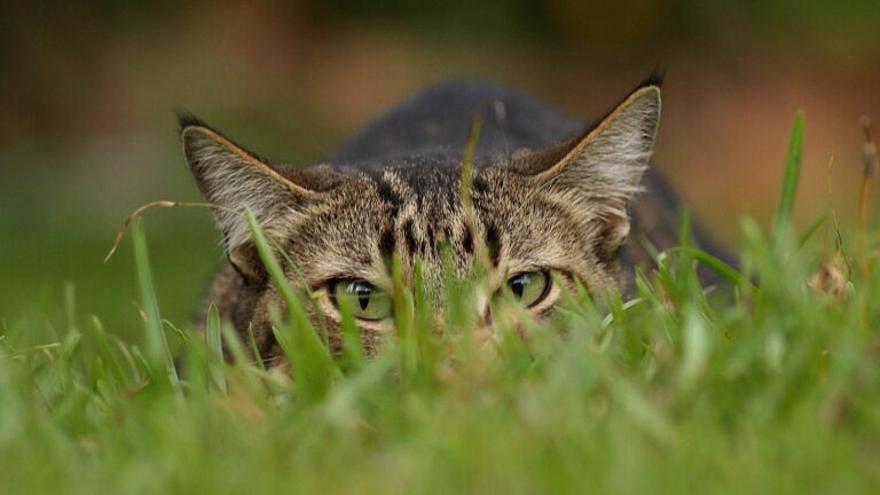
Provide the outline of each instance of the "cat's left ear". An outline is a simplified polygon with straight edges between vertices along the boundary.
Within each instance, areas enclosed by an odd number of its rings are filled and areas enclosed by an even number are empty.
[[[181,115],[179,119],[184,152],[197,185],[207,201],[215,206],[213,213],[217,225],[222,234],[229,262],[242,274],[251,279],[262,279],[265,272],[251,237],[250,228],[242,213],[245,208],[249,208],[268,237],[281,242],[291,222],[296,220],[306,206],[320,196],[313,186],[316,173],[312,171],[278,167],[250,152],[190,115]]]
[[[603,251],[613,255],[629,233],[629,221],[626,204],[640,188],[641,177],[648,166],[658,128],[661,106],[661,93],[658,81],[652,80],[642,85],[631,93],[597,124],[583,135],[562,145],[546,155],[542,165],[531,169],[532,178],[541,187],[565,198],[566,202],[601,222]]]

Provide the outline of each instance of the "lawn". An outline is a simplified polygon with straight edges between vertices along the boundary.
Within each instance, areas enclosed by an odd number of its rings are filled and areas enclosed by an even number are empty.
[[[804,232],[793,232],[790,209],[796,197],[802,129],[796,123],[786,163],[779,212],[769,232],[748,218],[742,219],[738,267],[727,266],[690,246],[687,216],[683,214],[681,247],[660,255],[657,273],[639,274],[635,298],[594,299],[584,291],[569,294],[552,321],[524,322],[511,308],[497,321],[498,341],[492,352],[475,347],[466,301],[478,278],[451,285],[449,318],[442,336],[428,332],[429,309],[420,304],[421,290],[398,285],[394,294],[399,335],[388,340],[380,356],[366,361],[352,344],[341,358],[330,357],[317,330],[303,321],[307,295],[289,293],[287,313],[278,317],[277,334],[290,358],[292,374],[264,369],[248,359],[248,346],[213,318],[205,333],[197,333],[178,301],[157,300],[155,286],[176,275],[164,263],[195,244],[196,234],[166,229],[152,238],[149,219],[137,221],[106,270],[127,278],[143,319],[103,318],[101,312],[80,302],[74,286],[21,309],[0,327],[0,493],[250,493],[265,492],[378,493],[684,493],[877,493],[880,488],[880,320],[878,236],[854,221],[842,233],[832,210]],[[700,262],[729,279],[729,286],[704,290],[694,272]],[[99,260],[108,244],[72,247],[70,256]],[[254,234],[270,269],[275,258],[254,224]],[[19,266],[50,277],[52,267]],[[193,280],[186,290],[194,292],[203,281]]]

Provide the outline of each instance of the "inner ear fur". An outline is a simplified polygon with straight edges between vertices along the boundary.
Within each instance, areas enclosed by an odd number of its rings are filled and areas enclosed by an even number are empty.
[[[289,224],[301,213],[306,204],[319,198],[322,192],[309,188],[314,182],[307,171],[282,169],[248,151],[195,118],[181,118],[181,137],[186,158],[199,189],[207,201],[216,206],[213,210],[214,219],[222,234],[228,259],[238,272],[250,279],[258,279],[264,276],[264,269],[251,239],[250,229],[243,215],[244,208],[249,208],[267,235],[276,240],[282,239],[289,228]]]

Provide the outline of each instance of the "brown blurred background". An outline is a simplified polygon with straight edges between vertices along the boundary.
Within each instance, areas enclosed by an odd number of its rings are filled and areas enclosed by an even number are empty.
[[[666,69],[664,113],[655,161],[699,219],[720,239],[735,245],[739,235],[738,218],[747,213],[766,223],[774,211],[791,119],[802,108],[807,120],[805,159],[796,219],[806,226],[833,203],[844,222],[854,214],[861,136],[856,120],[865,113],[880,118],[880,3],[876,0],[820,1],[635,0],[631,1],[447,0],[364,2],[347,0],[287,2],[7,2],[0,5],[0,326],[45,314],[50,325],[67,281],[75,283],[81,312],[98,314],[120,332],[136,325],[135,286],[128,243],[107,266],[100,263],[125,215],[139,204],[156,199],[199,200],[180,153],[173,112],[187,108],[255,150],[278,159],[307,164],[329,153],[339,142],[380,111],[428,83],[454,75],[480,76],[531,91],[584,120],[594,118],[658,66]],[[207,211],[165,210],[148,213],[146,222],[161,303],[168,318],[186,324],[208,279],[223,259]]]

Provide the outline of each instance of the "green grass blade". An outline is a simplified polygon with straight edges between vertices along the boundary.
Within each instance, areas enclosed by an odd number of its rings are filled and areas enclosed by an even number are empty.
[[[227,350],[233,361],[237,365],[247,365],[251,363],[246,351],[241,337],[234,329],[231,325],[221,322],[220,327],[221,338],[225,349]]]
[[[112,367],[116,380],[125,380],[126,374],[124,367],[118,355],[114,350],[103,324],[99,318],[93,315],[92,318],[92,335],[97,347],[97,351],[102,357]]]
[[[700,249],[689,247],[674,247],[665,251],[665,253],[682,253],[696,260],[733,285],[740,285],[744,279],[742,275],[732,266],[720,259]]]
[[[341,318],[340,326],[343,337],[343,357],[346,369],[352,371],[361,369],[364,365],[365,361],[363,349],[363,343],[349,300],[341,297],[338,301]]]
[[[180,392],[180,382],[174,362],[162,324],[162,318],[160,313],[150,268],[146,239],[142,218],[135,220],[133,238],[135,261],[142,306],[146,315],[145,325],[147,336],[148,354],[147,359],[153,369],[165,369],[168,381],[173,388]]]
[[[252,324],[248,324],[247,337],[248,345],[254,360],[259,368],[265,371],[266,369],[264,359],[260,352],[259,347],[257,343]]]
[[[311,324],[303,308],[299,295],[294,292],[265,235],[256,218],[250,210],[246,209],[244,213],[251,230],[252,236],[262,261],[273,283],[283,298],[287,306],[288,320],[286,325],[274,329],[283,348],[283,342],[287,341],[286,352],[291,360],[290,364],[296,383],[311,396],[321,396],[327,389],[331,381],[341,377],[341,372],[331,356],[329,350]],[[283,334],[287,329],[291,333],[289,341]]]
[[[399,256],[394,256],[392,262],[392,296],[395,325],[398,336],[398,347],[399,369],[402,379],[407,383],[412,383],[414,375],[417,371],[419,362],[418,349],[415,336],[414,307],[412,294],[404,282],[402,262]]]
[[[221,321],[217,307],[212,303],[208,309],[205,335],[207,347],[213,358],[210,362],[210,372],[213,384],[215,388],[225,394],[227,390],[226,380],[223,371],[224,355],[223,350],[221,330]]]
[[[804,116],[802,112],[798,112],[795,116],[792,128],[785,162],[780,200],[773,227],[773,233],[774,239],[782,234],[784,230],[790,228],[792,220],[794,206],[802,163],[804,124]]]
[[[798,244],[801,247],[805,246],[812,237],[819,229],[828,219],[828,215],[822,215],[807,228],[805,232],[800,238]]]

